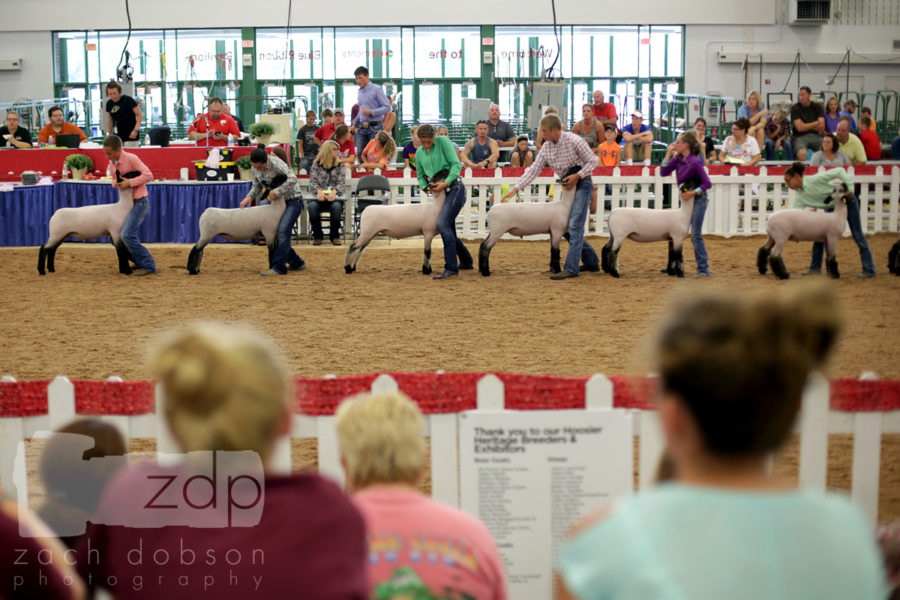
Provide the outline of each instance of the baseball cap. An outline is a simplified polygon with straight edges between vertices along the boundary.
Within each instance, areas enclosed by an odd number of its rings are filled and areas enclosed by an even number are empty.
[[[633,111],[631,114],[632,117],[636,117],[643,118],[643,115],[641,111]]]
[[[844,105],[851,105],[855,107],[858,106],[856,102],[854,100],[850,99],[849,99],[845,101],[844,100]]]

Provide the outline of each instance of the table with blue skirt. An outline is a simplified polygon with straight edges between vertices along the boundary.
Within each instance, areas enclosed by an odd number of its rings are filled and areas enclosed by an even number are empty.
[[[250,181],[224,182],[179,182],[161,182],[148,184],[149,209],[139,233],[142,242],[195,243],[199,237],[199,218],[207,207],[237,208],[250,189]],[[0,192],[0,246],[40,246],[47,240],[50,216],[59,208],[113,203],[118,201],[118,191],[108,182],[80,182],[64,181],[45,186],[17,187],[7,192]],[[109,239],[105,237],[90,241],[108,243]],[[224,238],[216,237],[213,242],[225,242]]]

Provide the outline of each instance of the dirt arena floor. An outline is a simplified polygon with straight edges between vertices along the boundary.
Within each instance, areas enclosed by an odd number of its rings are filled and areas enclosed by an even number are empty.
[[[660,274],[666,254],[665,245],[626,242],[620,254],[620,280],[598,272],[560,282],[548,280],[549,242],[502,241],[492,252],[492,277],[484,278],[474,270],[443,282],[421,275],[421,240],[373,242],[363,255],[356,274],[343,274],[344,248],[295,243],[309,270],[265,279],[257,273],[267,265],[265,248],[240,244],[211,245],[206,251],[200,276],[189,276],[185,268],[189,245],[149,245],[160,270],[156,277],[130,278],[117,274],[114,249],[109,245],[68,243],[57,252],[57,272],[40,278],[36,272],[37,248],[0,248],[0,321],[3,333],[0,372],[21,380],[50,378],[61,373],[76,379],[102,379],[115,374],[131,380],[149,378],[145,360],[147,345],[162,332],[194,319],[248,323],[272,337],[281,346],[293,375],[314,376],[389,371],[499,371],[555,375],[643,374],[653,370],[646,351],[663,310],[673,292],[710,287],[752,292],[794,285],[808,264],[810,244],[790,244],[784,258],[794,277],[786,282],[757,274],[754,259],[762,237],[706,238],[713,277],[697,280],[691,272],[683,281]],[[833,283],[844,310],[846,327],[827,372],[829,376],[857,377],[869,369],[882,378],[900,379],[900,278],[886,273],[886,257],[896,233],[869,237],[879,273],[875,279],[861,279],[858,253],[851,239],[840,241],[838,255],[842,277]],[[900,518],[900,435],[886,435],[882,446],[881,519]],[[850,484],[852,436],[832,436],[829,453],[829,486],[848,489]],[[776,460],[776,471],[796,478],[797,450],[793,443]],[[316,449],[306,441],[295,441],[295,465],[314,464]],[[439,239],[433,253],[436,273],[444,263]],[[687,271],[695,270],[689,239],[685,249]],[[606,239],[590,239],[598,251]],[[477,254],[478,240],[466,244]]]

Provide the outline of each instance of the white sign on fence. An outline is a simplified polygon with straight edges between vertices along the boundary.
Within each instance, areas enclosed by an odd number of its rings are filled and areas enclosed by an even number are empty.
[[[613,499],[630,495],[633,489],[632,417],[625,410],[541,411],[465,412],[460,415],[460,455],[461,507],[484,521],[499,545],[509,584],[509,598],[543,600],[553,597],[552,567],[558,546],[570,526],[581,516],[599,508]]]

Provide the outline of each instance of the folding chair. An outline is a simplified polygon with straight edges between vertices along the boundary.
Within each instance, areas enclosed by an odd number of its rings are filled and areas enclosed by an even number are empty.
[[[387,178],[381,175],[370,174],[365,176],[360,179],[354,195],[353,231],[354,239],[359,236],[359,228],[362,211],[369,206],[381,204],[384,205],[390,204],[391,198],[391,191],[389,182]]]

